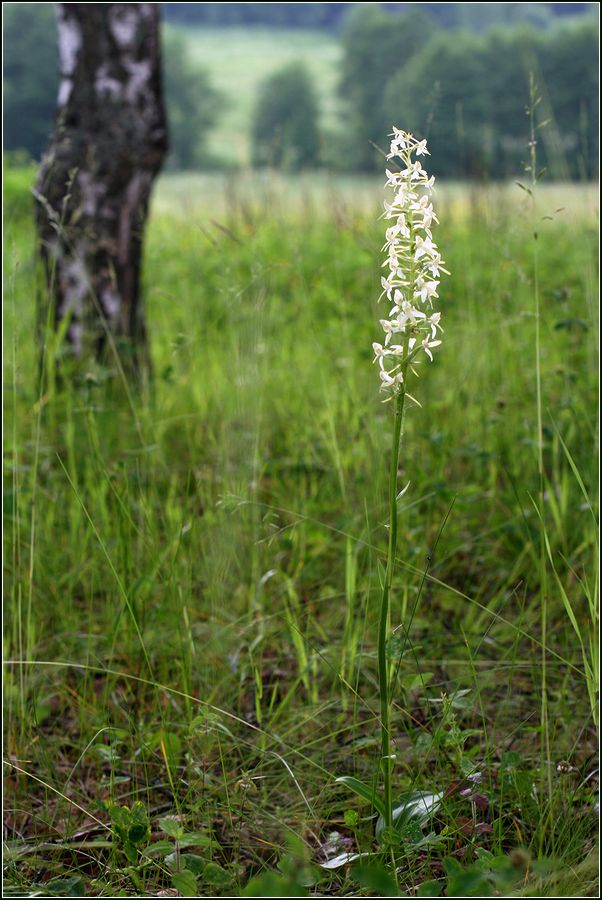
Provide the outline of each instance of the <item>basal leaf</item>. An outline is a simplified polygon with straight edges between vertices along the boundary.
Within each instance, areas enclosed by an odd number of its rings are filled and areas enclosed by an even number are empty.
[[[337,783],[343,784],[359,796],[368,801],[379,813],[383,818],[385,813],[383,804],[381,799],[377,796],[375,791],[372,786],[369,786],[352,776],[342,776],[336,779]]]

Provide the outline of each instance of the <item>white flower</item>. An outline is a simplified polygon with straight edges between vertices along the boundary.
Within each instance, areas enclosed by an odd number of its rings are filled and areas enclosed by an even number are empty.
[[[398,256],[395,252],[395,248],[391,247],[389,250],[389,256],[387,260],[383,263],[383,267],[384,266],[388,265],[390,270],[390,275],[397,277],[399,277],[403,274],[401,268]]]
[[[373,363],[379,360],[379,362],[381,369],[384,367],[384,357],[388,356],[392,354],[391,350],[384,347],[379,343],[373,342],[372,346],[374,351],[375,357],[374,355]]]
[[[441,340],[433,340],[427,336],[427,337],[422,340],[422,345],[428,357],[433,361],[433,357],[431,351],[430,353],[430,348],[437,346],[441,344]]]
[[[399,172],[392,172],[388,169],[386,169],[385,172],[387,179],[385,186],[398,186],[400,182],[401,176]]]
[[[400,327],[404,327],[408,323],[414,326],[418,324],[420,319],[425,319],[427,315],[414,307],[409,301],[404,300],[401,307],[401,313],[398,320]]]
[[[437,289],[439,282],[435,281],[426,281],[421,280],[419,291],[414,295],[420,297],[422,303],[432,303],[432,297],[438,298]]]
[[[409,164],[407,168],[400,173],[401,176],[409,178],[411,182],[412,181],[417,180],[421,180],[424,173],[421,163],[418,161],[416,161],[410,164]]]
[[[385,293],[389,299],[394,286],[391,281],[383,276],[381,279],[381,285],[383,290],[379,298],[379,302],[382,298]]]
[[[386,249],[390,244],[394,242],[400,230],[400,226],[397,224],[392,226],[387,229],[385,234],[386,242],[382,249]]]
[[[392,203],[384,202],[385,218],[392,219],[396,219],[400,216],[400,212],[397,195]]]
[[[416,235],[415,242],[415,259],[417,260],[426,255],[432,257],[437,251],[436,245],[434,244],[429,236],[423,239],[420,235]]]
[[[375,355],[373,362],[380,356],[381,356],[386,352],[381,344],[374,341],[372,345]]]
[[[432,210],[432,205],[429,196],[425,193],[416,203],[412,204],[412,210],[422,210],[428,207]]]
[[[407,182],[403,182],[399,188],[394,198],[393,204],[397,209],[398,215],[402,212],[403,208],[411,202],[416,200],[418,195],[412,189],[411,185]]]
[[[393,345],[393,344],[389,346],[388,351],[389,355],[394,356],[394,355],[398,356],[402,355],[403,351],[403,347],[400,345]]]
[[[438,298],[440,272],[448,274],[431,232],[432,225],[438,222],[430,196],[434,183],[434,176],[429,176],[415,157],[430,155],[425,140],[416,140],[412,134],[394,128],[389,153],[386,159],[398,158],[400,170],[395,172],[386,167],[386,185],[394,190],[393,200],[384,202],[384,217],[393,222],[386,228],[384,250],[388,254],[382,265],[389,273],[381,278],[382,291],[379,301],[385,293],[391,305],[388,318],[379,320],[384,333],[384,343],[373,342],[374,362],[378,361],[382,389],[395,394],[405,382],[406,369],[413,363],[417,350],[423,350],[432,361],[432,350],[442,343],[436,332],[444,333],[440,323],[441,313],[432,309],[433,301]],[[399,334],[402,338],[400,343],[392,344],[393,336]]]
[[[438,219],[434,212],[432,204],[428,195],[426,194],[420,198],[420,200],[412,204],[412,211],[416,214],[422,216],[422,221],[416,220],[415,224],[428,230],[431,226],[433,221],[438,223]]]
[[[396,224],[388,228],[387,229],[385,234],[386,242],[381,249],[384,250],[396,245],[400,238],[409,238],[410,234],[409,228],[407,224],[405,215],[403,214],[398,216]]]
[[[435,312],[427,320],[431,327],[431,335],[434,339],[436,336],[437,330],[441,331],[443,334],[443,330],[439,323],[440,322],[441,314],[440,312]]]
[[[387,346],[391,338],[392,334],[399,333],[400,329],[399,324],[396,320],[391,321],[387,320],[379,320],[385,334],[385,347]]]
[[[437,252],[432,255],[427,264],[427,267],[432,273],[435,278],[439,277],[440,272],[444,272],[445,274],[449,274],[448,270],[444,266],[441,255]]]
[[[403,382],[403,373],[399,372],[396,375],[392,376],[384,370],[382,370],[378,373],[382,382],[382,389],[393,388]]]
[[[403,295],[400,290],[396,288],[393,293],[393,300],[394,306],[390,309],[388,314],[390,319],[400,311],[401,307],[400,305],[403,301]]]
[[[422,217],[422,221],[419,226],[422,227],[426,230],[430,229],[433,221],[438,222],[437,216],[433,213],[432,206],[423,210]]]

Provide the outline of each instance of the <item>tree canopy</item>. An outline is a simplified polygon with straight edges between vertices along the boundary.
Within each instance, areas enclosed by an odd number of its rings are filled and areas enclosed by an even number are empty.
[[[349,115],[346,155],[349,164],[358,168],[374,168],[379,160],[378,151],[372,146],[385,147],[391,124],[383,99],[384,87],[393,74],[401,67],[408,64],[425,46],[437,28],[428,14],[418,8],[401,15],[391,15],[376,5],[357,7],[351,16],[342,38],[343,48],[340,93]]]
[[[540,145],[539,158],[552,177],[560,178],[596,175],[597,161],[597,37],[587,25],[580,25],[562,32],[543,35],[530,29],[493,29],[478,39],[467,33],[458,33],[451,42],[445,33],[436,36],[389,80],[384,93],[385,118],[429,138],[433,154],[432,169],[437,174],[459,177],[508,177],[520,172],[525,157],[529,128],[525,113],[529,97],[529,80],[532,73],[543,101],[538,109],[539,123],[548,122],[539,132]]]
[[[35,4],[9,3],[4,5],[4,106],[3,110],[4,146],[6,150],[26,149],[33,158],[39,158],[48,143],[53,121],[58,89],[58,54],[54,13],[50,3]]]
[[[231,2],[227,3],[162,3],[164,17],[169,22],[220,27],[237,25],[285,28],[310,28],[339,31],[359,4],[350,2],[282,3]],[[497,24],[508,25],[527,23],[543,28],[551,27],[558,19],[583,14],[596,5],[591,3],[505,3],[501,2],[493,3],[431,3],[394,2],[381,4],[383,8],[393,14],[404,13],[419,5],[439,26],[446,28],[466,28],[479,32]]]
[[[168,164],[170,168],[180,170],[206,167],[211,161],[207,148],[208,135],[218,118],[225,99],[214,87],[207,72],[190,61],[186,40],[179,32],[172,29],[163,29],[164,88],[171,147]]]
[[[169,167],[178,169],[209,168],[224,162],[211,159],[207,148],[211,130],[229,97],[217,93],[207,71],[189,57],[184,25],[258,25],[283,28],[342,29],[338,98],[340,126],[336,134],[332,117],[324,153],[319,148],[317,99],[309,74],[292,64],[267,79],[260,89],[249,130],[255,165],[287,165],[295,158],[304,166],[344,163],[345,169],[375,171],[382,165],[381,152],[393,123],[429,138],[433,149],[432,171],[452,177],[507,177],[520,171],[528,138],[525,114],[531,72],[543,97],[539,111],[548,124],[541,132],[541,158],[552,177],[596,177],[598,167],[598,33],[592,4],[483,3],[287,4],[235,3],[227,4],[162,4],[169,25],[163,27],[163,54],[166,103],[171,133]],[[6,150],[22,148],[38,160],[52,128],[58,85],[58,62],[52,4],[5,3],[4,125]],[[227,51],[228,30],[219,33]]]
[[[25,149],[32,158],[39,159],[47,145],[55,116],[58,88],[58,56],[55,17],[51,3],[28,4],[24,3],[10,3],[4,5],[4,133],[6,150]],[[163,28],[162,52],[165,96],[170,128],[170,150],[169,165],[173,168],[193,168],[207,164],[207,137],[224,101],[212,85],[207,71],[190,60],[185,39],[175,29]]]
[[[320,142],[318,130],[318,102],[310,74],[302,63],[294,62],[280,69],[266,80],[260,89],[252,125],[253,161],[255,165],[286,168],[315,167],[319,162]]]

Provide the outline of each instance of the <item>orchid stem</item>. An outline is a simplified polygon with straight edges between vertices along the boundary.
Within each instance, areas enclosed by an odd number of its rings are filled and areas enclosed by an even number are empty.
[[[387,829],[393,826],[392,812],[392,789],[391,778],[392,770],[389,685],[389,669],[387,657],[387,640],[390,628],[390,597],[397,541],[397,500],[398,470],[405,396],[405,387],[403,384],[395,399],[395,411],[393,441],[389,481],[389,534],[386,570],[382,596],[378,638],[378,668],[381,720],[381,761],[384,777],[384,824]]]

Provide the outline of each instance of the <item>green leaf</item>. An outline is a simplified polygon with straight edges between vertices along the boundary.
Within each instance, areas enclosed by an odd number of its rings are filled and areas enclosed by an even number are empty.
[[[146,843],[149,832],[148,826],[145,825],[135,824],[128,830],[128,841],[135,845]]]
[[[121,843],[127,842],[127,835],[131,820],[131,814],[128,807],[121,807],[116,804],[109,804],[108,810],[111,820],[112,827]]]
[[[143,803],[136,801],[131,808],[110,803],[107,808],[111,818],[111,824],[120,844],[124,845],[124,850],[129,861],[137,861],[137,855],[136,846],[146,844],[150,836],[150,824],[147,810]]]
[[[398,832],[401,834],[403,841],[415,846],[419,845],[424,839],[423,833],[419,823],[415,818],[413,818],[401,828],[397,828]]]
[[[414,846],[414,849],[421,849],[425,847],[440,848],[444,846],[444,842],[439,834],[431,831],[427,835],[422,837]]]
[[[280,872],[292,882],[305,887],[309,887],[317,883],[321,876],[314,867],[308,865],[306,857],[307,848],[302,846],[300,851],[295,851],[295,845],[297,841],[296,837],[289,835],[286,840],[290,853],[282,857],[278,862],[277,867]]]
[[[203,858],[196,854],[185,854],[180,857],[182,864],[194,874],[199,875],[203,872],[206,866],[206,862]]]
[[[146,853],[153,856],[165,856],[171,853],[175,846],[169,841],[164,841],[162,840],[152,844],[151,846],[146,849]]]
[[[185,869],[180,872],[173,875],[172,880],[173,887],[184,897],[198,897],[198,891],[197,880],[194,874],[189,869]]]
[[[130,818],[131,822],[140,825],[149,825],[149,819],[147,810],[144,804],[140,801],[136,801],[133,805],[130,811]]]
[[[417,897],[436,897],[440,896],[442,890],[442,886],[437,880],[429,880],[421,884],[417,892]]]
[[[373,892],[379,897],[393,897],[400,896],[395,880],[388,872],[386,868],[381,864],[372,864],[360,863],[353,867],[352,872],[353,877],[359,884]]]
[[[128,861],[135,865],[138,861],[138,851],[135,845],[126,840],[123,847],[123,850]]]
[[[82,878],[78,875],[65,878],[55,878],[48,882],[44,886],[44,895],[60,897],[81,897],[86,896],[86,891],[85,884]]]
[[[269,897],[303,897],[307,896],[307,890],[295,881],[271,871],[249,881],[241,896],[266,898]]]
[[[413,822],[419,827],[425,824],[440,805],[443,797],[442,793],[433,793],[425,791],[409,791],[402,794],[392,812],[394,828],[398,831],[405,829]],[[381,813],[376,825],[376,836],[379,840],[384,827],[384,817]]]
[[[450,703],[453,708],[462,711],[470,709],[472,704],[471,698],[467,695],[471,695],[471,689],[462,689],[454,692],[449,698]]]
[[[500,765],[503,770],[508,771],[514,770],[522,764],[523,759],[520,753],[521,752],[509,750],[502,753]]]
[[[423,686],[434,677],[433,673],[428,672],[426,673],[410,673],[402,677],[401,681],[401,685],[405,690],[410,691]]]
[[[488,897],[493,895],[493,888],[477,864],[464,869],[457,860],[452,857],[446,857],[443,861],[443,866],[448,878],[448,882],[445,894],[450,897],[460,897],[475,896]]]
[[[178,871],[180,867],[180,855],[175,850],[164,857],[164,863],[167,868],[173,873]]]
[[[190,832],[184,834],[178,839],[180,846],[182,849],[190,847],[202,847],[211,846],[212,842],[211,838],[206,834],[202,832]]]
[[[470,896],[485,897],[491,897],[494,893],[493,887],[483,875],[471,867],[454,876],[449,880],[446,891],[447,897],[466,897]]]
[[[387,659],[391,661],[401,659],[407,652],[407,640],[404,635],[392,634],[387,640],[385,646],[385,651]]]
[[[343,784],[356,794],[369,802],[379,813],[383,818],[385,814],[384,805],[380,799],[376,794],[374,789],[355,778],[351,776],[342,776],[336,779],[336,782]]]
[[[570,331],[574,329],[586,332],[589,330],[589,324],[588,322],[578,318],[569,318],[557,321],[554,325],[554,330],[566,330]]]
[[[451,877],[457,874],[460,875],[464,872],[460,864],[455,858],[451,857],[446,857],[443,861],[443,867],[445,872],[448,877]]]
[[[213,885],[225,885],[231,881],[231,875],[223,868],[218,864],[210,862],[206,864],[203,873],[203,878],[206,883]]]
[[[185,836],[185,832],[180,822],[170,818],[163,818],[158,821],[159,826],[164,833],[177,840],[181,839]]]

